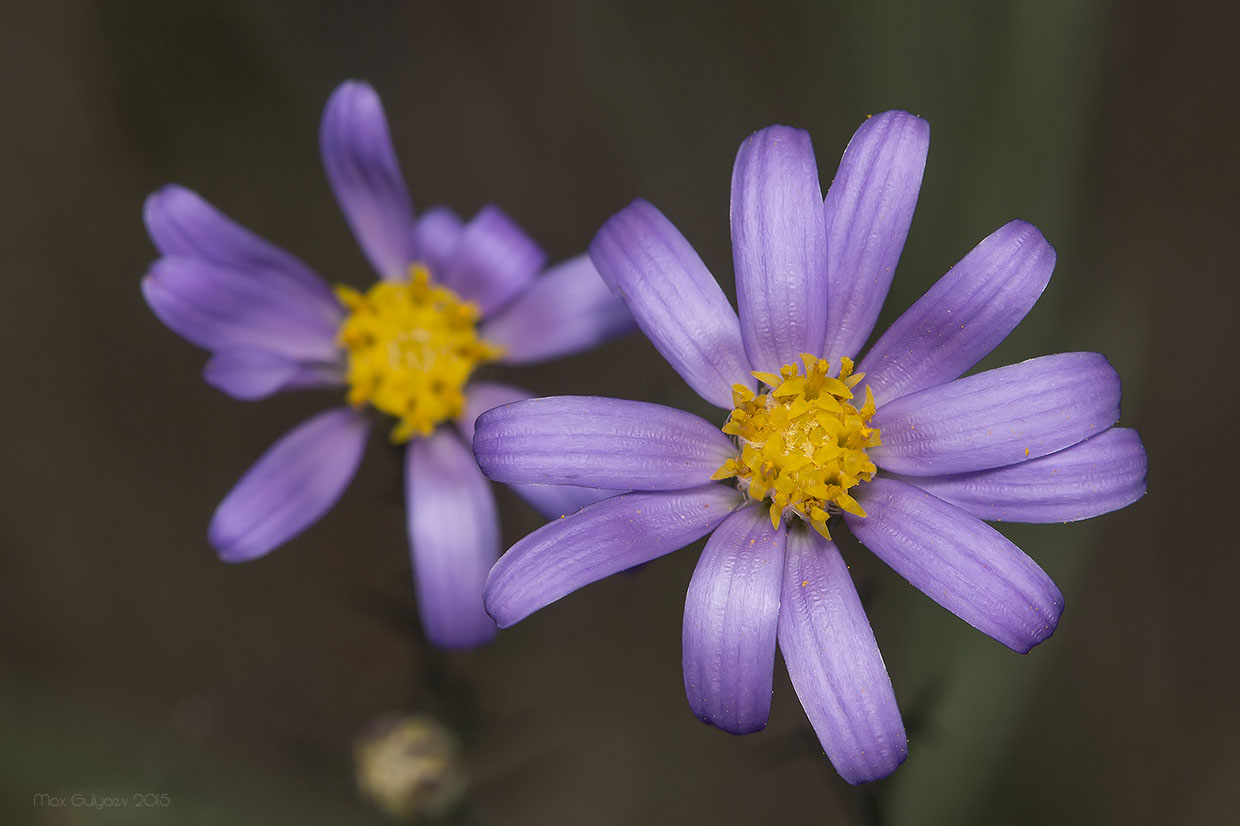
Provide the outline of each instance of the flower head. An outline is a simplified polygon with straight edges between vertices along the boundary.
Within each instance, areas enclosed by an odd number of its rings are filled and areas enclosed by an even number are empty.
[[[378,96],[366,83],[346,82],[333,93],[324,113],[319,141],[329,182],[363,252],[381,278],[365,291],[338,285],[334,290],[297,258],[240,227],[188,189],[170,185],[150,196],[145,207],[146,226],[161,255],[142,282],[150,308],[169,328],[212,353],[204,372],[207,382],[241,400],[259,399],[284,390],[312,387],[344,388],[345,404],[319,414],[286,434],[248,471],[217,508],[208,538],[227,562],[260,558],[315,522],[338,501],[360,463],[374,412],[391,422],[391,439],[405,448],[408,529],[423,627],[431,641],[444,647],[468,647],[489,640],[496,631],[480,600],[484,578],[498,554],[499,532],[493,495],[467,447],[478,412],[531,395],[517,388],[475,379],[475,370],[486,363],[530,364],[587,349],[630,328],[632,319],[584,255],[544,271],[546,256],[534,241],[498,208],[487,206],[466,223],[446,208],[432,208],[415,218]],[[605,494],[568,487],[513,486],[539,509],[552,517]]]
[[[827,522],[833,512],[846,511],[865,517],[865,513],[848,491],[860,483],[870,481],[877,469],[867,456],[866,449],[880,445],[880,432],[869,424],[876,407],[868,390],[859,410],[852,389],[864,376],[853,372],[852,360],[844,358],[837,378],[829,375],[830,365],[826,360],[804,353],[805,374],[801,376],[798,364],[784,366],[779,377],[766,373],[754,373],[770,390],[757,395],[745,384],[733,387],[735,407],[722,431],[737,438],[741,455],[726,461],[711,479],[737,478],[739,487],[755,502],[769,498],[772,527],[777,528],[790,509],[825,538],[830,539]]]
[[[449,288],[431,284],[429,272],[424,266],[414,265],[409,281],[378,281],[364,295],[349,287],[337,286],[337,296],[350,313],[339,329],[338,342],[348,353],[347,380],[351,405],[368,404],[399,420],[390,438],[400,444],[415,436],[430,436],[436,426],[460,416],[465,407],[465,388],[474,370],[483,363],[499,360],[504,350],[481,339],[477,330],[478,306],[464,301]]]
[[[905,240],[920,186],[930,134],[926,122],[902,111],[868,118],[850,142],[824,200],[808,134],[778,125],[754,134],[741,145],[733,174],[731,223],[739,313],[734,311],[692,247],[658,210],[640,199],[609,219],[589,250],[603,277],[627,303],[644,334],[696,392],[729,413],[722,428],[693,414],[656,404],[591,397],[532,399],[490,410],[478,419],[474,452],[488,477],[514,483],[565,483],[628,490],[545,526],[516,544],[491,570],[485,605],[503,628],[590,582],[661,556],[709,534],[687,592],[683,631],[684,682],[690,706],[699,718],[735,734],[759,730],[767,724],[776,644],[811,723],[834,766],[852,784],[885,777],[906,758],[907,742],[890,680],[846,566],[829,536],[842,525],[911,583],[976,628],[1023,654],[1053,633],[1064,604],[1058,588],[1027,555],[982,520],[1052,522],[1087,518],[1128,505],[1144,493],[1146,458],[1136,431],[1111,427],[1119,418],[1119,379],[1102,355],[1060,353],[960,378],[1014,329],[1047,285],[1056,255],[1035,227],[1015,220],[983,240],[895,322],[862,357]]]

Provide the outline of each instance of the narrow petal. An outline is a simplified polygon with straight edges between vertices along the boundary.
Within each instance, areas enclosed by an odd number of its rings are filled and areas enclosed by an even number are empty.
[[[344,314],[328,285],[299,259],[277,246],[266,241],[227,217],[191,190],[175,185],[168,185],[150,195],[144,204],[144,220],[149,234],[162,255],[196,259],[279,284],[284,291],[297,294],[334,325]]]
[[[462,221],[452,210],[445,207],[433,207],[424,211],[416,221],[414,231],[414,259],[424,264],[429,268],[433,280],[442,281],[448,265],[456,254],[464,229]]]
[[[693,542],[710,532],[742,502],[742,496],[734,487],[714,484],[687,491],[625,494],[605,499],[562,519],[551,522],[518,542],[502,557],[492,570],[486,585],[486,608],[502,628],[511,626],[541,608],[586,585],[671,552]]]
[[[480,334],[487,341],[504,347],[503,362],[510,364],[532,364],[585,351],[634,328],[635,323],[623,301],[611,292],[588,257],[583,255],[551,268],[510,304],[481,327]]]
[[[281,438],[250,468],[217,508],[209,529],[209,540],[225,562],[243,562],[262,556],[297,535],[319,519],[337,502],[354,475],[364,450],[368,426],[363,416],[349,408],[335,408],[312,417]]]
[[[1137,431],[1125,428],[1113,428],[1061,451],[1030,461],[990,470],[946,476],[904,478],[909,482],[979,518],[991,521],[1038,523],[1067,522],[1090,518],[1125,507],[1141,498],[1146,492],[1147,457]]]
[[[320,149],[328,179],[348,223],[363,252],[379,275],[388,279],[405,278],[413,256],[414,215],[411,202],[392,143],[385,112],[378,96],[370,85],[358,81],[348,81],[339,86],[328,101],[320,126]]]
[[[744,351],[739,322],[720,287],[691,246],[667,218],[648,202],[638,199],[609,219],[596,235],[589,249],[590,257],[611,289],[625,300],[638,325],[659,352],[696,392],[709,402],[726,410],[733,407],[731,386],[740,382],[752,387],[751,369]]]
[[[239,400],[251,401],[267,397],[277,392],[314,387],[336,386],[344,384],[340,366],[324,364],[315,365],[297,361],[266,350],[247,348],[235,348],[216,352],[209,360],[204,370],[204,378],[209,384]]]
[[[206,349],[260,348],[299,361],[332,362],[337,358],[336,329],[300,294],[283,290],[280,284],[195,259],[169,256],[153,262],[142,283],[143,294],[152,310],[167,326],[191,342]]]
[[[929,142],[929,123],[903,111],[889,111],[866,119],[850,141],[824,203],[827,238],[828,317],[825,356],[836,363],[840,357],[855,358],[869,336],[884,301],[905,242],[920,189]]]
[[[498,631],[483,607],[482,596],[487,574],[500,554],[499,521],[491,487],[479,471],[466,445],[448,428],[439,428],[432,436],[411,441],[406,452],[406,488],[408,533],[411,545],[415,587],[424,632],[435,646],[452,649],[470,648],[491,640]]]
[[[845,513],[845,520],[856,538],[919,590],[979,630],[1020,653],[1026,653],[1053,633],[1064,606],[1062,595],[1046,573],[1020,549],[988,525],[959,508],[901,481],[881,478],[859,487],[858,499],[868,514],[865,518]]]
[[[1120,379],[1110,363],[1098,353],[1076,352],[1041,357],[974,375],[900,398],[880,408],[870,423],[880,429],[882,445],[868,450],[871,460],[886,471],[917,476],[939,476],[1006,466],[1053,453],[1106,430],[1119,419]]]
[[[821,353],[824,344],[827,316],[826,239],[817,166],[809,134],[803,130],[774,125],[749,136],[740,147],[732,176],[731,227],[740,323],[746,355],[755,369],[777,373],[783,365],[796,362],[802,353]]]
[[[958,378],[998,345],[1020,322],[1037,301],[1049,281],[1055,262],[1055,251],[1035,227],[1023,221],[1012,221],[983,240],[894,322],[867,353],[860,366],[878,404]]]
[[[463,229],[455,254],[447,262],[443,282],[465,298],[478,304],[484,317],[502,307],[525,289],[546,264],[546,255],[527,233],[496,206],[487,206],[478,212]]]
[[[765,507],[751,505],[729,516],[710,537],[697,565],[687,593],[682,638],[685,689],[690,706],[698,718],[733,734],[747,734],[766,727],[772,694],[772,682],[786,533],[782,525],[773,529]]]
[[[528,400],[491,409],[477,418],[474,442],[475,455],[485,475],[497,481],[522,484],[569,484],[616,489],[653,490],[681,489],[705,484],[727,459],[737,455],[737,448],[719,428],[693,414],[658,404],[598,397],[566,396]]]
[[[834,544],[808,529],[789,530],[778,627],[778,641],[791,681],[826,754],[840,775],[852,785],[877,780],[890,775],[907,757],[907,740],[892,685],[869,623],[846,566]]]
[[[586,505],[625,491],[582,487],[571,485],[528,485],[514,484],[508,486],[546,518],[553,519],[572,514]],[[492,408],[530,398],[532,394],[527,390],[492,382],[474,382],[468,385],[465,410],[456,423],[468,445],[472,445],[475,421],[478,415]]]

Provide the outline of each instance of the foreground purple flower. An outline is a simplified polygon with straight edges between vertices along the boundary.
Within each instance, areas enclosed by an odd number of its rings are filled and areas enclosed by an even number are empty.
[[[357,469],[370,427],[364,406],[396,418],[392,442],[405,444],[408,530],[423,628],[431,642],[447,648],[468,648],[493,638],[496,626],[482,607],[482,584],[500,549],[495,501],[468,448],[478,412],[531,395],[511,386],[469,380],[482,363],[529,364],[585,350],[632,327],[631,317],[584,255],[544,271],[545,253],[498,208],[487,206],[466,224],[445,208],[430,209],[416,220],[395,155],[382,105],[369,85],[349,81],[335,90],[322,117],[321,150],[329,181],[361,248],[381,277],[365,294],[346,287],[331,288],[295,257],[235,224],[188,189],[170,185],[148,197],[145,209],[146,226],[161,255],[144,278],[142,290],[153,311],[170,329],[213,353],[205,369],[206,381],[238,399],[253,400],[287,389],[347,386],[349,404],[317,415],[285,435],[250,469],[217,508],[208,538],[225,561],[239,562],[261,557],[313,524],[337,502]],[[516,490],[546,515],[555,516],[610,493],[579,488],[513,485]]]
[[[852,139],[824,201],[808,134],[778,125],[756,133],[741,145],[732,180],[732,231],[739,318],[693,248],[655,207],[639,200],[609,219],[591,245],[590,256],[660,353],[705,400],[732,412],[722,429],[694,415],[656,404],[591,397],[532,399],[502,406],[479,417],[474,445],[481,468],[490,478],[511,483],[569,484],[634,491],[597,502],[524,538],[503,556],[487,578],[486,607],[504,628],[588,583],[660,556],[710,534],[688,589],[683,628],[684,685],[694,714],[735,734],[760,730],[768,718],[776,644],[823,749],[844,779],[854,784],[886,777],[907,757],[907,743],[891,682],[845,564],[829,535],[840,523],[913,585],[981,631],[1023,654],[1052,634],[1064,606],[1059,590],[1028,556],[983,521],[1057,522],[1084,519],[1126,506],[1144,494],[1146,458],[1136,431],[1118,428],[1120,384],[1113,368],[1097,353],[1064,353],[959,378],[1014,329],[1047,285],[1056,255],[1035,227],[1015,220],[986,238],[891,326],[854,368],[859,349],[870,335],[910,226],[928,147],[928,124],[902,111],[869,118]]]

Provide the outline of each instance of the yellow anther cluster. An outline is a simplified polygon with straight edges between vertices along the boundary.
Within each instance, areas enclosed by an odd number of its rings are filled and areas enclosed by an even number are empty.
[[[429,435],[437,425],[459,415],[464,408],[464,386],[478,365],[498,358],[503,350],[480,339],[477,332],[478,308],[446,287],[431,284],[428,269],[414,264],[408,281],[379,281],[363,294],[348,286],[336,286],[336,295],[349,312],[338,332],[338,341],[348,354],[349,403],[358,407],[367,404],[400,420],[390,435],[393,442],[402,443],[417,435]]]
[[[779,375],[759,371],[752,374],[772,390],[759,394],[741,384],[733,387],[734,408],[722,431],[739,439],[741,456],[727,461],[711,478],[716,479],[736,477],[741,488],[757,501],[770,497],[770,519],[776,527],[787,509],[793,510],[829,540],[827,522],[832,512],[842,510],[861,516],[867,515],[848,491],[859,483],[871,480],[876,470],[864,449],[880,445],[879,429],[867,425],[876,408],[869,387],[860,410],[853,405],[853,389],[865,374],[853,372],[853,361],[843,358],[838,378],[828,375],[829,363],[810,354],[803,354],[804,376],[796,363],[784,366]]]

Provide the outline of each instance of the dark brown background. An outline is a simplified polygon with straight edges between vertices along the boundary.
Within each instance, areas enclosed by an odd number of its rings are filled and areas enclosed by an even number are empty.
[[[1235,813],[1238,740],[1235,516],[1237,112],[1235,4],[1128,2],[948,3],[516,3],[60,2],[8,7],[0,24],[2,313],[4,473],[0,577],[0,819],[10,823],[381,823],[352,790],[348,749],[356,733],[387,709],[433,710],[465,735],[475,787],[461,824],[777,823],[1222,823]],[[850,544],[846,549],[910,727],[911,757],[892,779],[857,790],[841,782],[820,752],[780,666],[769,730],[739,739],[698,724],[682,699],[679,614],[696,554],[691,549],[570,596],[472,655],[430,656],[416,633],[396,454],[375,438],[355,485],[324,522],[264,560],[236,567],[219,563],[204,538],[212,507],[272,439],[331,399],[311,392],[244,406],[199,381],[204,356],[160,326],[141,301],[137,281],[154,255],[139,220],[143,196],[168,180],[188,184],[253,229],[293,250],[330,279],[365,285],[371,276],[336,209],[317,160],[317,117],[331,89],[345,77],[366,77],[383,96],[416,205],[448,204],[465,213],[497,201],[560,258],[579,252],[606,217],[639,193],[664,208],[731,290],[727,203],[732,156],[744,135],[775,121],[812,131],[826,184],[850,133],[869,112],[903,107],[928,118],[934,131],[925,185],[883,325],[988,232],[1015,216],[1038,223],[1061,256],[1042,303],[985,366],[1071,348],[1105,351],[1125,379],[1123,424],[1140,428],[1150,454],[1149,496],[1130,509],[1084,524],[1004,528],[1060,582],[1068,607],[1057,635],[1026,658],[1012,654],[941,610]],[[703,408],[640,337],[585,356],[504,376],[543,393],[598,393]],[[169,810],[53,811],[31,807],[35,793],[170,794]],[[502,493],[509,542],[537,525],[524,505]]]

